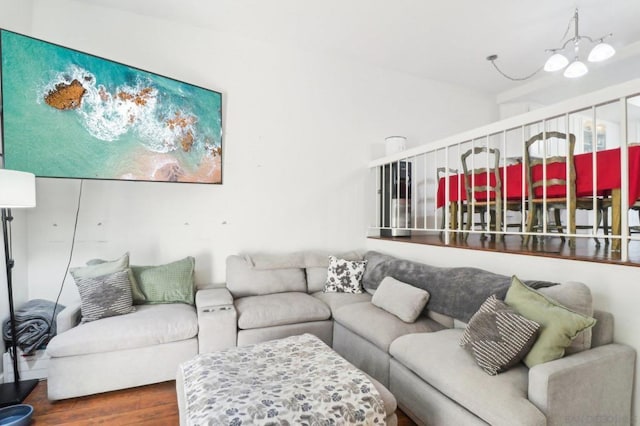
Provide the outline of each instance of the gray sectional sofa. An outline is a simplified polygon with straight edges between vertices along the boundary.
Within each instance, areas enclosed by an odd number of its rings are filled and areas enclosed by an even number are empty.
[[[597,322],[594,328],[575,338],[590,348],[581,351],[578,344],[571,344],[565,357],[528,368],[523,363],[497,376],[489,376],[477,365],[473,357],[459,345],[464,325],[459,319],[469,320],[471,313],[479,307],[487,293],[494,292],[502,297],[511,280],[507,277],[472,268],[438,268],[369,251],[364,257],[369,261],[363,284],[368,291],[375,291],[382,275],[390,274],[403,281],[428,289],[432,295],[422,318],[412,324],[403,324],[391,314],[367,303],[356,304],[334,311],[334,349],[357,366],[388,386],[397,399],[400,408],[420,424],[560,425],[593,423],[604,418],[611,424],[629,424],[631,420],[631,402],[636,352],[628,346],[613,343],[613,316],[607,312],[591,311]],[[576,307],[572,297],[587,297],[587,308],[593,309],[589,289],[581,283],[564,283],[554,286],[534,281],[528,283],[567,306]],[[456,278],[456,282],[449,286],[447,276]],[[450,316],[456,310],[459,318]],[[489,284],[483,290],[482,282]]]
[[[227,258],[227,288],[199,289],[192,320],[197,322],[197,336],[182,336],[177,343],[143,342],[147,347],[131,349],[122,348],[86,357],[77,353],[70,359],[52,360],[59,386],[67,387],[61,376],[71,377],[74,360],[90,368],[106,365],[100,378],[109,376],[108,368],[129,364],[136,367],[149,360],[149,351],[159,354],[163,372],[172,370],[173,377],[140,377],[146,370],[139,371],[133,384],[118,378],[116,385],[89,387],[91,393],[175,378],[176,365],[197,352],[202,353],[305,333],[315,334],[353,364],[388,388],[396,398],[399,406],[418,424],[440,425],[463,424],[526,425],[586,424],[604,417],[609,424],[629,424],[636,354],[632,348],[613,342],[613,315],[594,310],[589,289],[581,283],[549,283],[530,281],[525,283],[574,310],[581,310],[597,319],[596,326],[576,336],[564,357],[528,368],[523,363],[495,376],[488,375],[476,363],[472,355],[458,344],[466,324],[488,296],[495,294],[503,300],[512,278],[473,268],[439,268],[374,252],[337,254],[343,258],[367,261],[363,279],[365,293],[355,294],[322,292],[327,279],[328,253],[309,252],[284,255],[254,254]],[[415,322],[406,322],[372,302],[372,295],[386,276],[430,292],[430,299]],[[162,355],[169,344],[186,350],[173,358]],[[57,394],[69,397],[67,391]],[[61,314],[59,321],[69,317]]]
[[[308,253],[279,256],[258,255],[229,257],[227,264],[227,286],[234,299],[234,307],[238,315],[238,345],[307,332],[316,334],[352,363],[390,389],[402,409],[419,424],[466,424],[527,425],[584,424],[605,416],[612,424],[629,424],[636,352],[630,347],[613,342],[613,316],[609,313],[593,310],[590,291],[583,284],[528,281],[528,285],[573,308],[575,304],[571,299],[578,294],[585,309],[598,320],[596,326],[578,336],[582,349],[570,347],[563,358],[528,368],[523,363],[497,376],[487,375],[458,343],[466,323],[491,293],[503,299],[512,278],[473,268],[438,268],[369,251],[362,256],[352,252],[343,256],[354,260],[363,259],[368,261],[363,281],[366,292],[361,294],[323,293],[327,263],[326,254]],[[408,323],[372,303],[371,296],[386,275],[429,291],[431,298],[416,322]],[[209,339],[201,330],[199,339]],[[322,309],[319,301],[330,309]]]

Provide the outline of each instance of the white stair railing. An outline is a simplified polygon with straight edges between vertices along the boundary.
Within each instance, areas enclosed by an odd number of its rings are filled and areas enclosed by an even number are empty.
[[[471,234],[488,234],[496,238],[506,235],[526,235],[525,227],[529,205],[527,185],[528,173],[523,163],[525,142],[534,135],[555,132],[573,134],[576,140],[575,153],[577,191],[579,196],[590,196],[592,200],[591,211],[577,213],[576,224],[588,223],[588,227],[571,232],[569,196],[562,212],[562,233],[555,232],[558,224],[550,226],[547,200],[551,201],[555,190],[550,186],[543,186],[542,232],[529,232],[536,237],[562,236],[567,239],[597,238],[607,243],[612,250],[619,251],[621,260],[628,261],[628,242],[640,240],[640,234],[629,234],[630,226],[635,225],[637,213],[629,220],[629,208],[640,194],[640,147],[628,147],[640,140],[640,78],[446,138],[372,161],[369,166],[375,190],[370,233],[385,236],[406,236],[413,232],[438,233],[445,244],[450,244],[453,239]],[[477,200],[466,200],[462,174],[461,154],[480,145],[500,151],[502,190],[501,229],[481,229],[477,223],[479,212],[484,210],[483,197],[476,195]],[[567,155],[567,144],[546,141],[530,151],[532,156]],[[595,220],[602,199],[612,208],[606,210],[608,230]],[[488,179],[491,166],[487,157],[486,161],[474,159],[473,169],[485,168]],[[546,178],[548,173],[553,174],[552,166],[543,159],[542,173]],[[487,179],[480,174],[472,176],[471,181]],[[565,171],[566,177],[571,173],[568,162]],[[470,230],[465,229],[466,221],[471,221]],[[522,230],[510,225],[522,223]],[[570,194],[568,181],[564,194]],[[609,164],[611,157],[620,163]],[[488,191],[484,198],[491,198]]]

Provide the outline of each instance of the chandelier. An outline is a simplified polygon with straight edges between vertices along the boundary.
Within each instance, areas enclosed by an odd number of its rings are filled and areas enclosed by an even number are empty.
[[[588,36],[579,34],[579,14],[577,8],[568,24],[567,29],[562,39],[565,39],[573,23],[574,36],[566,40],[561,47],[545,50],[551,54],[543,66],[532,73],[524,77],[512,77],[500,70],[495,62],[499,58],[495,54],[487,57],[486,59],[491,62],[498,72],[508,79],[515,81],[519,81],[526,80],[532,77],[541,70],[548,72],[556,72],[564,69],[563,75],[567,78],[576,78],[581,77],[588,73],[588,67],[581,59],[580,53],[586,42],[595,44],[591,49],[586,59],[590,62],[599,62],[604,61],[612,57],[615,53],[615,49],[609,44],[603,41],[613,35],[611,33],[595,39]]]

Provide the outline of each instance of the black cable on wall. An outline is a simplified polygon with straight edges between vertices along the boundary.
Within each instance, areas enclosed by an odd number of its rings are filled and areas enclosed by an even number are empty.
[[[78,198],[73,231],[71,245],[68,260],[64,274],[61,282],[59,291],[55,302],[51,320],[47,332],[47,343],[51,338],[51,330],[55,320],[56,320],[56,311],[64,286],[65,281],[68,274],[74,251],[77,229],[79,215],[81,203],[83,188],[84,179],[80,179],[80,184]]]

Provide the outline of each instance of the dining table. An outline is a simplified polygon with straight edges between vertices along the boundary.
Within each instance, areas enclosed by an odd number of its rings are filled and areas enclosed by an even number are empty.
[[[621,148],[614,148],[605,150],[574,155],[576,197],[590,197],[594,195],[602,197],[611,197],[612,209],[612,235],[620,237],[621,231]],[[499,172],[502,182],[503,197],[510,201],[519,201],[528,199],[528,191],[526,183],[527,175],[522,162],[500,167]],[[449,185],[448,193],[449,201],[454,208],[461,201],[467,201],[464,173],[440,178],[438,183],[436,204],[438,208],[445,206],[447,194],[447,180]],[[628,205],[630,206],[640,199],[640,145],[631,143],[628,147]],[[554,177],[562,179],[566,176],[566,163],[550,163],[545,166],[547,179]],[[546,198],[566,197],[566,184],[546,186]],[[493,174],[481,173],[474,175],[474,186],[484,186],[488,176],[491,183],[495,183]],[[483,191],[473,194],[477,202],[495,197],[495,193]],[[534,178],[545,173],[541,165],[532,169]],[[620,250],[620,239],[616,238],[612,240],[612,250]],[[538,187],[533,197],[543,197],[545,189]],[[457,209],[451,209],[452,224],[456,224],[456,214]]]

